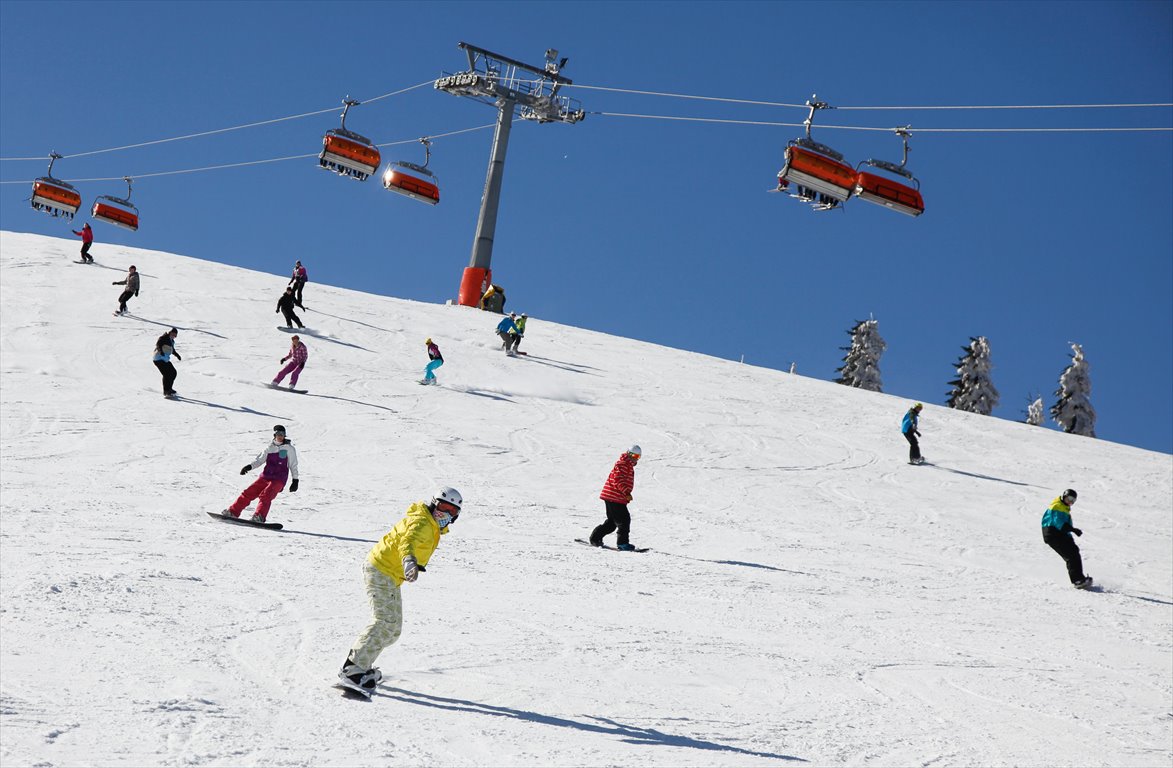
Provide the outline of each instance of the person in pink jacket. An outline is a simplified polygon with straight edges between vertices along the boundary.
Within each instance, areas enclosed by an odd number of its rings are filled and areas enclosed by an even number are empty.
[[[308,350],[297,335],[293,335],[291,341],[291,347],[289,353],[279,361],[286,364],[272,382],[273,387],[279,386],[285,376],[291,374],[289,388],[296,387],[299,376],[305,365],[308,358]]]

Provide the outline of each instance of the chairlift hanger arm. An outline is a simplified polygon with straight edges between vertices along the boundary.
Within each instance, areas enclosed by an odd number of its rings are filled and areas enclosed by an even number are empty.
[[[545,69],[529,65],[510,58],[461,41],[457,46],[467,52],[469,59],[470,70],[475,70],[475,55],[479,54],[487,58],[495,59],[508,65],[523,69],[545,79],[561,84],[569,85],[574,84],[572,80],[561,75],[549,71]]]

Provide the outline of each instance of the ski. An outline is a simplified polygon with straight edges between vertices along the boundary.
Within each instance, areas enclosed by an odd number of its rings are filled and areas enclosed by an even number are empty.
[[[638,547],[632,550],[619,550],[615,547],[604,544],[598,547],[596,547],[587,540],[579,538],[575,538],[574,541],[581,544],[594,548],[604,549],[614,551],[630,551],[640,553],[651,551],[649,547]]]
[[[284,524],[267,522],[261,523],[255,523],[248,519],[226,516],[220,513],[210,511],[206,513],[211,517],[229,523],[258,528],[263,528],[271,530],[281,530]]]

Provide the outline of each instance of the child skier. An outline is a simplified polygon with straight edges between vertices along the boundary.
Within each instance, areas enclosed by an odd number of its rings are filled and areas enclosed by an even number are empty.
[[[629,532],[631,519],[627,504],[631,502],[634,485],[634,469],[641,456],[641,447],[635,444],[620,456],[607,479],[600,496],[605,503],[607,520],[592,531],[589,541],[594,546],[602,546],[604,537],[617,530],[617,549],[624,551],[632,551],[636,548],[629,543]]]
[[[900,429],[910,445],[909,458],[909,463],[916,465],[923,464],[924,460],[920,452],[918,438],[920,434],[918,428],[919,413],[923,410],[923,405],[918,402],[913,405],[905,415]]]
[[[372,666],[382,651],[397,641],[402,632],[402,604],[400,588],[404,582],[414,582],[425,569],[442,536],[449,532],[449,526],[458,519],[463,502],[460,492],[445,486],[429,502],[419,501],[411,505],[403,518],[371,549],[363,566],[365,586],[373,614],[373,620],[357,637],[339,674],[340,685],[369,697],[382,677],[381,671]]]
[[[438,347],[430,337],[425,342],[430,361],[425,368],[425,378],[420,382],[423,384],[436,384],[437,380],[434,371],[443,365],[444,361],[440,351]]]
[[[1082,536],[1082,530],[1073,527],[1070,509],[1077,499],[1077,491],[1068,489],[1053,501],[1044,514],[1041,523],[1044,542],[1059,554],[1066,562],[1069,578],[1073,586],[1079,589],[1087,589],[1092,586],[1093,580],[1091,576],[1086,576],[1083,571],[1081,554],[1071,535]]]
[[[253,523],[265,523],[272,500],[285,486],[287,478],[292,475],[289,492],[296,492],[299,484],[297,454],[291,442],[286,439],[286,431],[284,425],[275,425],[273,440],[251,463],[245,465],[239,472],[242,476],[263,463],[264,469],[260,477],[242,492],[238,498],[226,509],[221,512],[222,516],[238,518],[243,510],[255,499],[259,498],[255,512],[250,519]]]
[[[119,309],[113,314],[122,315],[128,311],[127,302],[132,296],[138,297],[139,291],[139,283],[140,279],[135,266],[131,265],[128,269],[128,273],[124,280],[112,282],[112,285],[125,285],[126,289],[121,293],[118,299],[119,303]]]
[[[76,235],[82,238],[82,245],[80,253],[82,263],[93,263],[93,258],[88,254],[94,238],[91,226],[88,222],[83,225],[82,230],[70,230]]]
[[[280,359],[280,363],[288,363],[271,383],[273,387],[278,387],[287,374],[291,374],[289,389],[295,388],[299,377],[308,359],[308,350],[297,335],[291,337],[291,347],[289,353],[284,357]]]
[[[177,372],[174,366],[170,361],[172,354],[178,360],[182,360],[181,356],[175,349],[175,342],[178,332],[173,326],[169,331],[158,338],[154,350],[153,362],[162,375],[163,395],[170,399],[175,399],[178,393],[173,389],[174,382],[177,377]]]

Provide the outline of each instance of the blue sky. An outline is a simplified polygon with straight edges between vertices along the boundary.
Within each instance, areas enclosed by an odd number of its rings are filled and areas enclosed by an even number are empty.
[[[1030,394],[1042,394],[1049,408],[1073,341],[1083,345],[1091,370],[1099,437],[1167,452],[1173,450],[1173,133],[933,132],[934,128],[1173,127],[1172,109],[846,110],[819,113],[814,136],[855,162],[872,157],[899,159],[900,143],[891,133],[821,129],[818,124],[881,127],[912,124],[910,167],[920,179],[928,211],[916,220],[853,200],[844,211],[816,214],[772,189],[785,145],[801,128],[622,117],[603,112],[799,124],[806,112],[791,108],[627,94],[576,87],[567,90],[589,113],[579,125],[514,123],[492,265],[513,309],[543,318],[750,363],[833,379],[853,322],[874,315],[889,346],[881,362],[885,392],[943,404],[961,347],[975,334],[990,338],[1001,418],[1021,420]],[[570,58],[564,73],[578,85],[798,104],[813,94],[838,107],[1173,103],[1173,3],[30,3],[0,2],[0,157],[68,155],[327,109],[349,95],[362,101],[464,69],[463,40],[538,66],[550,46]],[[442,203],[434,208],[318,169],[315,158],[154,177],[145,174],[316,153],[324,131],[339,124],[333,112],[256,128],[58,161],[53,174],[66,180],[131,175],[143,223],[137,234],[95,223],[97,261],[106,242],[160,249],[284,275],[301,258],[315,281],[429,302],[454,298],[471,249],[492,134],[489,128],[435,140],[431,165],[441,181]],[[495,110],[427,87],[352,109],[347,126],[383,144],[490,125]],[[29,208],[27,185],[1,184],[0,227],[68,237],[70,226]],[[0,162],[0,182],[43,175],[45,162]],[[122,181],[77,183],[88,207],[95,195],[124,193]],[[385,147],[384,159],[423,160],[418,144]],[[540,324],[526,346],[541,349]]]

